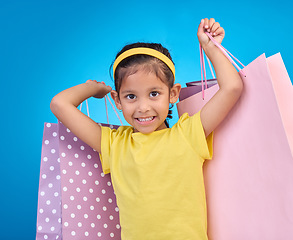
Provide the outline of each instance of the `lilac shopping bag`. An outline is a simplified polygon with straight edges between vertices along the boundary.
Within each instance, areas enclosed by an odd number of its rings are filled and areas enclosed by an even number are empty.
[[[44,128],[42,145],[41,162],[40,172],[39,187],[38,202],[37,225],[37,233],[36,238],[37,240],[52,239],[62,239],[61,209],[60,172],[60,160],[59,156],[58,135],[58,128],[57,124],[51,123],[45,123]]]
[[[108,239],[119,240],[120,238],[119,210],[116,203],[116,199],[109,174],[105,175],[103,173],[98,153],[93,149],[79,139],[59,121],[58,124],[46,123],[44,129],[42,155],[42,162],[40,172],[39,195],[39,200],[37,226],[37,240],[44,239],[59,239],[68,240],[75,239],[80,240],[87,239],[91,240],[98,239],[104,240]],[[119,128],[116,125],[102,124],[114,128]],[[49,188],[50,191],[45,190]]]
[[[88,239],[92,240],[99,239],[111,239],[115,240],[120,239],[119,210],[116,203],[116,199],[111,182],[110,174],[104,175],[98,153],[78,138],[68,129],[61,123],[59,123],[59,132],[60,138],[59,143],[61,178],[62,200],[62,234],[64,240],[79,239],[79,240]],[[118,126],[110,126],[110,127],[118,128]]]
[[[292,85],[279,54],[268,58],[263,54],[241,70],[246,74],[241,76],[244,83],[243,94],[238,102],[221,125],[215,130],[214,139],[214,156],[213,160],[205,162],[204,169],[204,174],[206,190],[208,215],[208,231],[209,239],[218,240],[260,240],[293,239],[293,159],[288,139],[292,136],[292,101]],[[218,90],[218,84],[204,91],[204,100],[201,93],[196,94],[176,104],[180,115],[186,112],[193,114],[201,109],[204,105]],[[283,102],[279,101],[279,96],[283,94],[287,97]],[[276,95],[276,86],[281,89]],[[288,106],[279,107],[284,104]]]
[[[180,92],[179,99],[179,101],[182,101],[187,98],[193,95],[202,91],[201,81],[195,81],[193,82],[186,83],[187,87],[182,88]],[[207,80],[207,88],[211,87],[217,84],[216,79],[211,79]]]

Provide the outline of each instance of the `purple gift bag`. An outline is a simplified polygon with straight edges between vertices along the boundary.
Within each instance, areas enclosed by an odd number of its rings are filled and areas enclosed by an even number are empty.
[[[88,239],[111,239],[120,240],[119,210],[116,203],[116,199],[111,182],[110,174],[104,175],[98,153],[78,138],[68,129],[61,123],[59,123],[59,133],[60,137],[59,143],[60,159],[61,179],[62,201],[62,234],[64,240],[79,239],[79,240]],[[111,127],[118,128],[118,126],[109,126]]]
[[[38,213],[37,222],[37,240],[46,239],[58,239],[69,240],[74,239],[81,240],[86,239],[93,240],[98,239],[105,240],[107,239],[120,240],[121,231],[119,221],[119,210],[116,203],[116,199],[112,184],[110,175],[103,173],[98,153],[78,138],[60,122],[57,124],[45,123],[42,150],[42,160],[40,172]],[[107,124],[102,124],[114,128],[120,127]],[[114,110],[114,105],[110,102]]]
[[[37,221],[37,233],[36,238],[37,240],[50,239],[62,239],[61,222],[61,206],[60,183],[61,185],[60,176],[60,160],[59,156],[58,135],[58,128],[57,124],[49,123],[45,123],[44,127],[42,147],[41,160],[40,174],[39,185],[38,206]]]

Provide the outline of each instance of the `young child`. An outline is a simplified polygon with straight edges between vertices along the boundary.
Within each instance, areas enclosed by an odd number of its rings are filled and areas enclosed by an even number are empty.
[[[175,69],[169,52],[159,44],[138,43],[125,46],[118,54],[113,66],[113,73],[116,91],[102,82],[89,80],[85,83],[68,89],[55,96],[51,103],[52,113],[78,137],[100,153],[103,171],[111,175],[120,213],[121,235],[121,240],[160,240],[207,239],[207,226],[206,205],[202,167],[205,159],[212,159],[212,145],[213,131],[222,121],[240,97],[242,90],[242,80],[237,72],[228,60],[222,53],[209,39],[205,33],[207,30],[220,44],[225,35],[224,30],[213,18],[201,20],[197,33],[199,41],[214,67],[220,88],[213,98],[196,114],[190,117],[186,112],[172,128],[168,128],[165,121],[169,112],[169,104],[174,104],[178,99],[181,88],[180,84],[174,84]],[[123,126],[116,130],[100,126],[78,110],[77,106],[89,97],[103,98],[109,91],[118,109],[122,110],[125,120],[132,126]]]

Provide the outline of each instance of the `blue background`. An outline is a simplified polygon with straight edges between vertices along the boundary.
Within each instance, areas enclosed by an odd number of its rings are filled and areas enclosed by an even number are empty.
[[[1,117],[1,170],[0,179],[1,189],[0,208],[1,214],[0,239],[34,239],[36,230],[37,202],[41,147],[44,122],[57,122],[50,110],[49,105],[53,96],[64,89],[84,82],[88,79],[104,81],[113,87],[113,83],[109,76],[109,67],[117,53],[125,44],[136,41],[144,41],[159,42],[169,49],[176,64],[176,82],[183,83],[200,79],[200,73],[198,43],[196,35],[198,24],[203,17],[214,17],[227,30],[223,45],[246,65],[264,52],[269,56],[280,51],[290,76],[293,74],[291,33],[292,13],[285,1],[211,1],[183,1],[173,0],[123,1],[89,0],[77,1],[47,0],[5,1],[1,0],[0,11],[0,41]],[[90,99],[90,115],[96,122],[106,122],[104,100]],[[112,123],[120,124],[112,113],[110,117]],[[175,108],[174,119],[171,126],[177,119]]]

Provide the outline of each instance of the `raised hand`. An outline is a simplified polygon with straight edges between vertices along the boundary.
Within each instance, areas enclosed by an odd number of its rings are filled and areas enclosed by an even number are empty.
[[[203,19],[202,18],[200,25],[199,25],[197,34],[199,41],[203,48],[204,48],[210,44],[213,44],[205,33],[206,32],[210,33],[220,45],[225,35],[225,32],[218,22],[216,22],[214,18],[209,19],[207,18]]]
[[[110,86],[104,85],[106,84],[102,81],[103,82],[98,82],[95,80],[87,80],[86,83],[88,84],[92,84],[90,85],[94,86],[92,87],[97,89],[95,95],[94,93],[93,97],[98,98],[102,98],[109,93],[112,89]]]

